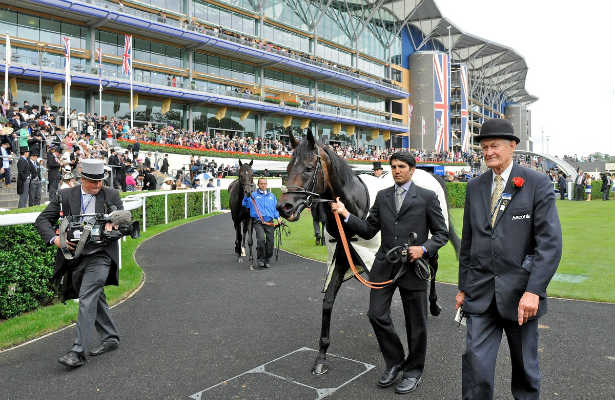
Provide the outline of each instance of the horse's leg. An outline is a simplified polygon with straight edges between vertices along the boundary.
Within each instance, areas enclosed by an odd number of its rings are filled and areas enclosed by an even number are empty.
[[[318,216],[318,215],[313,214],[312,216],[313,220],[313,224],[315,237],[316,245],[320,245],[321,238],[320,233],[320,220]],[[317,213],[315,207],[313,213]]]
[[[246,223],[248,230],[248,238],[249,256],[250,270],[254,269],[255,263],[254,265],[253,248],[253,222],[250,218]]]
[[[242,228],[243,232],[242,245],[241,244],[242,250],[242,256],[244,256],[245,257],[247,255],[245,247],[247,237],[248,225],[249,221],[248,219],[244,219],[242,222]]]
[[[428,260],[432,270],[432,272],[430,287],[429,301],[430,305],[430,313],[434,316],[438,316],[441,312],[441,307],[437,304],[436,281],[436,275],[438,268],[438,254]]]
[[[330,342],[330,325],[333,306],[338,292],[343,281],[344,272],[339,270],[337,263],[330,282],[323,299],[321,335],[319,343],[319,352],[314,362],[312,369],[312,373],[316,375],[321,375],[327,373],[328,369],[328,363],[326,359],[326,355]]]
[[[321,222],[323,223],[320,223],[321,231],[321,241],[320,245],[324,246],[326,245],[325,240],[325,222]]]
[[[242,225],[241,221],[236,221],[238,222],[234,222],[235,231],[236,231],[235,249],[235,253],[237,257],[239,263],[243,262],[242,261],[241,255],[242,251],[241,245],[242,237],[241,231],[242,227]]]

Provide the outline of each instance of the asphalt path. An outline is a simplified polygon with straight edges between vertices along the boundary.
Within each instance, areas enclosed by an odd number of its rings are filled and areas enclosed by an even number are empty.
[[[229,215],[219,215],[170,230],[144,243],[136,252],[136,259],[145,271],[146,280],[142,289],[134,296],[113,309],[112,314],[120,329],[121,345],[117,351],[90,358],[86,366],[68,372],[56,359],[71,347],[75,327],[69,328],[29,344],[0,354],[0,399],[256,399],[401,399],[459,399],[461,390],[461,356],[464,346],[464,329],[453,322],[455,286],[437,285],[444,311],[440,317],[429,317],[428,350],[423,382],[416,392],[406,396],[394,395],[393,388],[379,389],[375,384],[384,365],[367,318],[368,290],[353,280],[343,285],[334,308],[330,350],[330,372],[323,376],[311,376],[310,369],[318,344],[321,317],[323,264],[284,253],[270,270],[249,271],[246,264],[238,264],[233,254],[234,233]],[[543,399],[615,399],[614,305],[550,299],[549,312],[540,322],[540,354]],[[496,369],[496,399],[510,399],[510,361],[506,343],[503,339]],[[392,305],[393,317],[400,335],[404,335],[401,302],[396,294]]]

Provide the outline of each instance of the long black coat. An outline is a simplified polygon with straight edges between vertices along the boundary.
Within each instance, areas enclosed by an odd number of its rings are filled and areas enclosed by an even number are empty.
[[[60,216],[60,204],[58,199],[50,202],[46,208],[36,219],[35,225],[45,243],[48,244],[53,237],[56,236],[55,225]],[[65,215],[77,215],[81,213],[81,184],[74,187],[60,190],[63,210]],[[123,209],[123,204],[120,198],[119,191],[105,187],[102,187],[101,191],[96,195],[95,206],[95,213],[104,213],[109,211],[111,205],[116,206],[119,210]],[[119,251],[117,241],[113,241],[106,246],[103,250],[112,260],[112,265],[109,274],[107,278],[106,285],[119,285]],[[58,249],[55,260],[56,264],[52,280],[59,282],[59,281],[69,270],[70,266],[60,250]],[[67,291],[63,293],[65,298],[78,298],[78,290],[76,287],[76,293],[72,291],[71,285],[66,285]]]
[[[24,190],[24,185],[31,173],[31,167],[30,169],[31,164],[29,158],[20,157],[18,160],[17,167],[18,171],[17,178],[17,193],[22,194]]]
[[[493,229],[490,223],[490,203],[493,172],[489,171],[470,181],[467,187],[459,264],[459,290],[465,292],[464,311],[474,314],[484,313],[495,298],[498,312],[505,319],[516,321],[519,301],[526,290],[541,297],[536,319],[546,312],[546,289],[559,264],[562,248],[561,228],[556,206],[552,183],[547,176],[515,164],[503,192],[513,196],[504,211],[499,211]],[[513,180],[514,176],[524,179],[522,187],[515,187]]]
[[[55,155],[55,153],[50,151],[47,156],[48,179],[50,182],[55,181],[61,181],[61,176],[60,171],[61,165],[58,158]]]
[[[392,279],[400,268],[401,264],[391,265],[386,261],[385,256],[390,249],[408,242],[409,234],[413,232],[417,233],[417,239],[414,245],[424,245],[427,249],[428,253],[425,257],[434,255],[448,240],[448,232],[437,195],[432,191],[411,184],[398,214],[396,211],[394,186],[383,190],[379,192],[366,220],[361,219],[353,215],[350,216],[347,225],[351,230],[366,240],[373,238],[377,232],[381,231],[381,244],[368,277],[374,282],[380,282]],[[411,268],[398,281],[399,286],[409,290],[427,290],[427,281],[421,280],[416,276]],[[429,231],[433,235],[428,238]]]

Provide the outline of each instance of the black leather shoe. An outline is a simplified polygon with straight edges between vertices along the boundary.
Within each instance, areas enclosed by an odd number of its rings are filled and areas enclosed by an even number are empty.
[[[417,389],[417,388],[421,382],[422,378],[421,376],[417,377],[403,377],[400,383],[395,387],[395,392],[399,394],[404,394],[412,392]]]
[[[81,353],[73,351],[70,351],[58,359],[58,362],[70,368],[76,368],[81,366],[85,364],[86,360],[85,356]]]
[[[103,342],[98,346],[91,350],[89,354],[92,356],[97,356],[102,354],[108,352],[115,350],[120,346],[117,342]]]
[[[402,365],[401,364],[395,365],[393,367],[385,369],[377,384],[379,386],[384,388],[390,386],[397,380],[398,376],[402,369]]]

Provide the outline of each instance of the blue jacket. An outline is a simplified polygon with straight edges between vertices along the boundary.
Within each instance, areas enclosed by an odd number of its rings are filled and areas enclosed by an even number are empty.
[[[269,222],[275,218],[280,218],[279,213],[276,208],[277,200],[274,194],[270,192],[263,193],[258,189],[251,194],[251,198],[246,196],[243,200],[242,205],[250,210],[250,214],[251,218],[260,219],[255,209],[251,199],[253,197],[262,216],[264,221]]]

